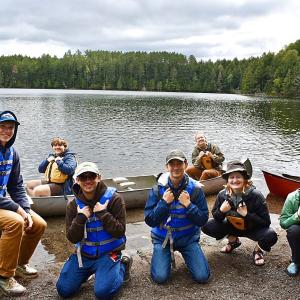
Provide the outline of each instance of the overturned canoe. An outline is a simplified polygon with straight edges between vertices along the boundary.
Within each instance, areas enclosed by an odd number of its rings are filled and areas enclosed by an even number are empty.
[[[271,193],[278,196],[283,197],[285,198],[288,194],[294,191],[299,188],[300,188],[300,177],[286,174],[280,174],[272,173],[268,171],[264,170],[262,170],[266,183],[270,192]]]

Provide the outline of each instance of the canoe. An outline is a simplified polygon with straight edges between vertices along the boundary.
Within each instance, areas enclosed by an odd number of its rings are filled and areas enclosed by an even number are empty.
[[[280,174],[272,173],[268,171],[264,170],[262,170],[266,183],[270,192],[271,193],[278,196],[283,197],[285,198],[288,194],[294,191],[299,188],[300,188],[300,177],[286,174]]]
[[[124,200],[125,201],[126,209],[139,208],[144,208],[146,201],[148,197],[149,191],[156,182],[156,175],[141,175],[143,176],[127,177],[120,177],[105,179],[102,181],[108,186],[115,187]],[[30,198],[31,207],[35,212],[44,217],[51,216],[60,216],[65,215],[66,205],[67,201],[73,199],[74,195],[67,195],[69,196],[34,197]],[[225,181],[220,175],[218,177],[206,180],[200,182],[205,195],[209,195],[218,193],[224,187]],[[248,158],[244,163],[249,174],[252,174],[252,166]]]

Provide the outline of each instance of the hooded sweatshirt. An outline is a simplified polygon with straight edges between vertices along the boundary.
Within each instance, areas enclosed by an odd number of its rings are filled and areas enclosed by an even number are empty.
[[[108,204],[107,208],[101,211],[96,213],[96,217],[103,223],[103,228],[110,234],[115,238],[119,238],[125,234],[126,224],[126,214],[125,203],[123,199],[116,191],[113,195],[111,200]],[[87,220],[86,216],[82,213],[77,213],[77,204],[74,198],[67,204],[66,217],[66,232],[67,238],[71,243],[75,244],[79,242],[83,239],[84,235],[84,226]],[[104,194],[107,189],[107,187],[101,180],[96,187],[95,196],[92,201],[87,200],[84,195],[79,185],[76,182],[73,187],[74,196],[79,199],[88,206],[92,209],[99,200]],[[121,250],[125,247],[123,246],[116,250]],[[86,255],[83,252],[82,255]]]
[[[20,205],[27,213],[30,211],[30,207],[23,183],[23,179],[20,173],[20,163],[19,156],[16,150],[14,148],[13,163],[11,172],[9,176],[7,187],[7,191],[10,196],[10,199],[6,194],[5,198],[0,196],[0,209],[4,209],[9,210],[16,212]],[[18,125],[16,122],[14,134],[4,147],[0,143],[0,150],[4,156],[13,144],[14,144],[16,137],[18,129]],[[0,113],[0,118],[4,113],[9,113],[13,115],[16,121],[18,120],[13,113],[9,111],[4,111]]]

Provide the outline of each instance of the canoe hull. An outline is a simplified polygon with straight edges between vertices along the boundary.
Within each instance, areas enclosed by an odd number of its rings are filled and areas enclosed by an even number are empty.
[[[294,191],[299,188],[300,188],[300,181],[290,178],[286,177],[281,174],[276,174],[263,170],[262,170],[266,183],[270,192],[271,193],[278,196],[283,197],[285,198],[288,194]]]

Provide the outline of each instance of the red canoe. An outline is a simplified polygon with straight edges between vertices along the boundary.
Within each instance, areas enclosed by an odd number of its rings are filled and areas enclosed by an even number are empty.
[[[276,174],[268,172],[264,170],[262,170],[266,182],[269,189],[270,193],[283,197],[285,197],[290,193],[294,191],[299,188],[300,188],[300,177],[286,174]]]

